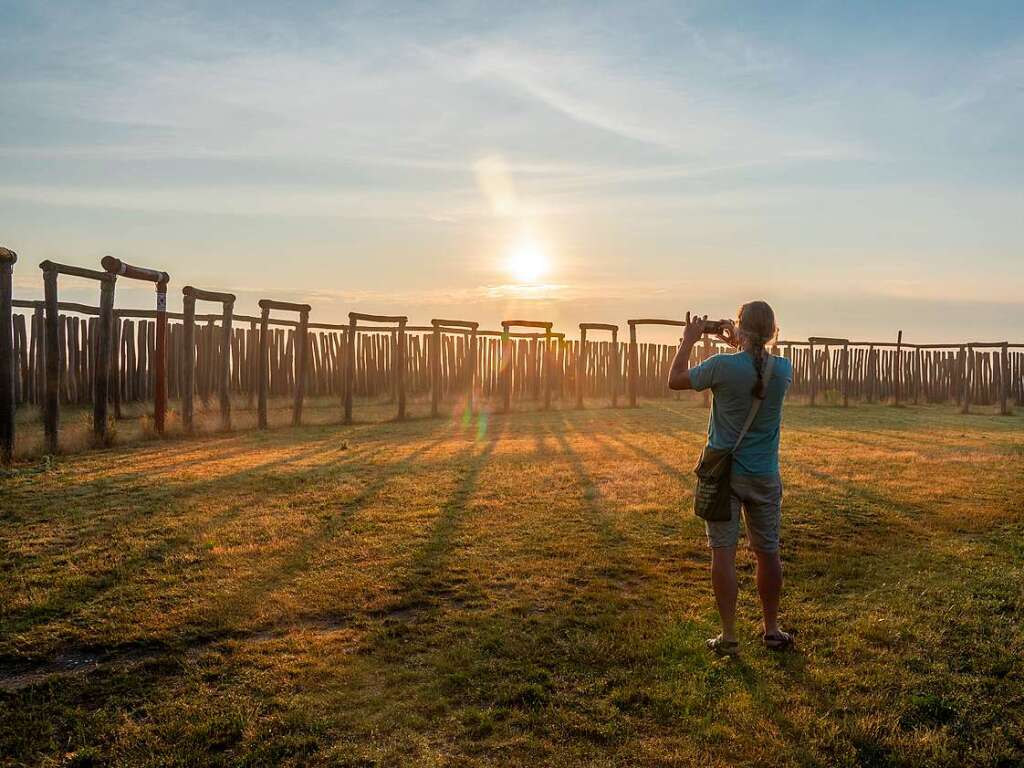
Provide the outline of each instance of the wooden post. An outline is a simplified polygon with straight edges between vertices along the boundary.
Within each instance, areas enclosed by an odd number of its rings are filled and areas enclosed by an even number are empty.
[[[842,352],[841,364],[842,370],[842,382],[843,406],[848,408],[849,398],[849,346],[848,342],[844,342]]]
[[[962,377],[961,386],[961,413],[965,414],[969,413],[970,396],[970,382],[973,365],[973,358],[974,354],[972,346],[968,345],[960,348],[963,361],[960,367]]]
[[[258,386],[259,366],[259,337],[257,321],[254,319],[250,321],[247,343],[247,363],[248,373],[247,396],[247,408],[251,409],[254,401],[254,397]]]
[[[617,330],[613,328],[609,363],[611,368],[610,373],[611,403],[613,408],[617,408],[619,379],[620,375],[619,354],[619,346],[617,338]]]
[[[630,336],[628,350],[628,358],[627,381],[629,402],[629,406],[633,408],[637,407],[638,370],[639,366],[636,325],[632,323],[629,324]]]
[[[268,424],[267,415],[267,394],[269,374],[269,308],[264,306],[261,310],[259,337],[259,349],[257,367],[257,391],[258,429],[266,429]]]
[[[550,328],[545,333],[541,364],[543,365],[543,372],[542,370],[544,395],[543,406],[544,410],[549,410],[551,401],[551,392],[553,381],[551,346],[552,338]]]
[[[46,450],[53,455],[58,448],[60,367],[59,313],[57,289],[57,271],[50,269],[44,269],[44,298],[46,311],[45,346],[46,384],[46,395],[44,407],[44,426]]]
[[[46,374],[45,351],[45,302],[36,302],[33,312],[34,332],[34,341],[36,349],[35,374],[35,403],[43,409],[46,398]]]
[[[407,335],[405,329],[407,323],[403,320],[399,322],[397,334],[397,347],[394,361],[396,381],[398,406],[397,420],[401,421],[406,418],[406,383],[405,379]]]
[[[194,400],[196,359],[195,350],[195,297],[186,293],[183,297],[183,377],[181,397],[181,404],[183,428],[186,434],[192,434],[194,430]]]
[[[919,404],[922,386],[922,353],[920,347],[915,347],[914,356],[914,405]]]
[[[501,341],[500,368],[502,384],[502,409],[504,413],[510,412],[512,389],[513,345],[507,325],[503,326]]]
[[[13,324],[13,266],[17,260],[16,252],[0,247],[0,462],[9,463],[13,457],[15,434],[15,366]]]
[[[114,408],[114,419],[121,419],[122,415],[121,407],[122,391],[121,355],[122,343],[122,317],[114,310],[113,315],[113,324],[111,346],[111,377],[112,397]]]
[[[431,403],[431,416],[436,418],[439,414],[439,408],[441,381],[441,365],[440,361],[441,351],[441,330],[439,326],[435,325],[432,332],[429,351],[430,361]]]
[[[111,379],[111,350],[114,320],[113,312],[115,283],[113,278],[100,282],[100,295],[99,316],[97,324],[97,356],[93,370],[94,381],[93,404],[93,432],[102,444],[106,442],[108,433],[108,407]]]
[[[477,327],[471,328],[469,343],[469,362],[467,402],[468,411],[470,414],[474,413],[474,390],[476,383],[476,377],[478,365],[478,342]]]
[[[344,424],[352,424],[354,379],[355,373],[355,349],[357,333],[357,320],[350,316],[350,322],[346,340],[344,372]]]
[[[901,395],[902,373],[902,360],[901,356],[903,331],[899,329],[894,359],[893,374],[893,382],[894,400],[893,404],[896,408],[900,405]]]
[[[308,322],[309,310],[300,312],[299,324],[295,335],[294,346],[296,358],[293,407],[292,418],[292,425],[297,426],[301,424],[308,363]]]
[[[873,345],[868,348],[866,363],[867,369],[867,402],[871,404],[874,400],[877,369],[877,359]]]
[[[584,392],[586,380],[587,346],[587,332],[586,327],[581,326],[580,335],[580,343],[577,357],[576,376],[576,409],[583,409]]]
[[[154,373],[155,377],[154,392],[154,424],[157,434],[164,435],[165,429],[167,402],[167,320],[166,301],[167,281],[166,274],[164,279],[156,283],[156,319],[155,360]]]
[[[1010,372],[1008,342],[1003,342],[1000,348],[999,358],[1000,362],[999,388],[1000,404],[1000,415],[1006,415],[1009,413],[1008,401],[1009,393],[1009,376]]]
[[[808,349],[809,372],[810,380],[810,390],[809,394],[810,398],[809,402],[810,406],[816,406],[816,401],[818,378],[818,372],[816,362],[814,341],[810,339]]]
[[[225,431],[230,431],[232,426],[230,393],[231,383],[231,368],[233,325],[233,301],[225,301],[222,306],[222,349],[220,393],[221,428]]]

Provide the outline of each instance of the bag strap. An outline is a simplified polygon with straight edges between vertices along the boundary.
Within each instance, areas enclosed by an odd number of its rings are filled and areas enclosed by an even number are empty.
[[[748,431],[762,404],[764,398],[753,397],[752,404],[749,413],[733,447],[731,452],[735,452]],[[766,388],[770,381],[774,364],[774,356],[769,354],[764,368],[763,379]]]

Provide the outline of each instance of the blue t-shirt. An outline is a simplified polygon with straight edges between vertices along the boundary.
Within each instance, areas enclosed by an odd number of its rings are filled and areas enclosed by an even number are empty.
[[[713,449],[728,450],[732,448],[749,413],[753,399],[751,392],[756,382],[756,371],[752,356],[747,352],[716,354],[690,370],[689,375],[693,388],[698,391],[710,388],[714,395],[708,429],[708,443]],[[746,475],[777,475],[779,471],[778,456],[783,399],[792,380],[792,364],[786,358],[775,356],[771,380],[765,385],[766,396],[753,422],[733,458],[733,472]]]

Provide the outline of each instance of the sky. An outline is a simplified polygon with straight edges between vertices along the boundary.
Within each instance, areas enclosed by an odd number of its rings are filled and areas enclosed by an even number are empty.
[[[104,254],[170,272],[172,309],[184,285],[236,292],[239,312],[254,312],[259,297],[309,301],[315,321],[343,321],[349,311],[406,314],[414,324],[438,317],[477,319],[490,328],[511,317],[550,320],[572,334],[580,321],[624,323],[629,317],[733,316],[740,302],[761,297],[774,305],[783,338],[823,335],[872,340],[946,341],[1024,339],[1024,4],[1018,2],[538,3],[88,3],[0,0],[5,49],[0,73],[0,244],[17,251],[16,298],[41,298],[40,260],[96,267]],[[151,290],[120,280],[116,305],[151,307]],[[62,297],[94,303],[95,286],[66,278]]]

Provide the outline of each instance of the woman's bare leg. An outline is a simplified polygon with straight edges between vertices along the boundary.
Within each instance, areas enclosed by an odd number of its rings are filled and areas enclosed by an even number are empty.
[[[778,615],[783,579],[781,560],[778,552],[755,552],[757,563],[756,581],[762,607],[765,634],[770,635],[776,634],[779,630]]]
[[[737,596],[737,582],[735,566],[736,546],[729,547],[716,547],[712,549],[712,582],[722,626],[722,639],[729,641],[736,640],[735,623]]]

